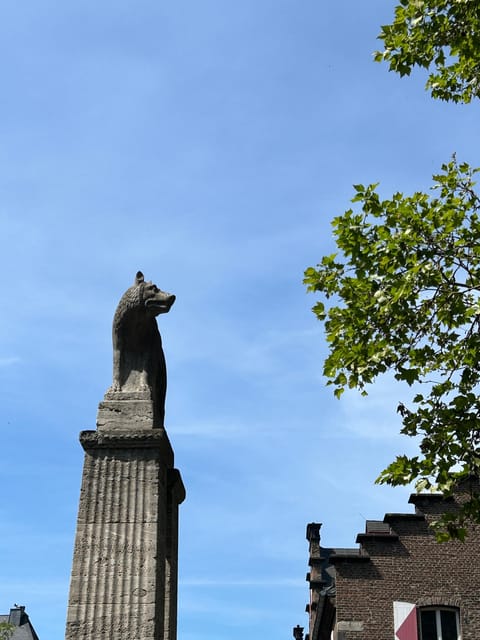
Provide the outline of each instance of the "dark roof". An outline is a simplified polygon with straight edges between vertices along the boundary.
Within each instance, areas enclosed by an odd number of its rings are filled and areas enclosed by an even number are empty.
[[[14,625],[14,630],[10,640],[39,640],[39,639],[29,619],[28,613],[26,614],[24,606],[18,606],[16,605],[11,609],[9,614],[0,615],[0,623],[8,623]]]
[[[322,547],[321,549],[322,555],[326,563],[324,571],[328,568],[328,565],[337,564],[338,562],[353,561],[359,561],[361,562],[370,560],[368,554],[362,552],[360,548],[333,548],[327,549]]]
[[[366,524],[365,531],[366,534],[390,534],[390,528],[388,524],[382,521],[374,520],[366,520]]]

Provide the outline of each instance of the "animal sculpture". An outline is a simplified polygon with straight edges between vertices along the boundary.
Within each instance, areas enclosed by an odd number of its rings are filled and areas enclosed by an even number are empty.
[[[161,290],[150,281],[146,282],[141,271],[136,274],[134,285],[127,290],[120,300],[114,316],[112,332],[113,346],[113,392],[143,393],[149,392],[153,401],[156,415],[161,426],[163,426],[166,389],[167,381],[166,366],[160,333],[157,324],[156,317],[169,311],[175,300],[175,296]]]

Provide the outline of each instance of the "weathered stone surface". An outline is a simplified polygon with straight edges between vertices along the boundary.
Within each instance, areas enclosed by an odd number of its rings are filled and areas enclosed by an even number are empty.
[[[159,426],[155,412],[155,408],[152,400],[118,399],[108,399],[109,396],[118,396],[121,394],[109,394],[107,393],[103,402],[99,404],[97,416],[97,429],[101,431],[122,430],[128,430],[134,423],[137,429],[151,429]]]
[[[147,433],[134,429],[129,433],[102,434],[98,432],[82,432],[81,441],[86,451],[72,572],[66,640],[96,640],[140,638],[144,640],[174,640],[176,635],[177,562],[178,528],[178,505],[184,500],[185,492],[179,472],[173,468],[173,454],[164,430],[155,430]],[[103,630],[110,615],[111,623],[108,633]],[[109,635],[114,626],[114,635]]]
[[[113,353],[113,380],[111,388],[107,391],[104,402],[100,406],[97,421],[99,428],[126,428],[132,419],[137,422],[137,426],[154,427],[164,427],[165,400],[167,380],[165,359],[161,339],[156,320],[157,315],[168,313],[175,300],[175,296],[160,290],[153,282],[145,282],[143,274],[139,271],[136,275],[134,285],[128,289],[122,297],[115,312],[112,329]],[[116,411],[118,415],[118,422],[113,419]]]
[[[156,610],[154,604],[145,604],[138,600],[135,606],[126,607],[122,605],[102,605],[100,614],[93,617],[89,616],[92,606],[77,606],[71,607],[67,621],[67,637],[94,640],[106,638],[110,640],[140,640],[158,637],[164,639],[158,632],[159,623],[156,614]]]
[[[128,460],[138,455],[137,449],[150,449],[148,456],[158,459],[162,459],[165,467],[169,468],[173,467],[174,455],[167,433],[164,429],[154,429],[147,431],[143,429],[131,428],[132,429],[117,431],[88,430],[80,432],[80,441],[85,451],[97,451],[97,457],[102,455],[106,456],[110,455],[120,460]],[[103,450],[101,455],[99,451]]]

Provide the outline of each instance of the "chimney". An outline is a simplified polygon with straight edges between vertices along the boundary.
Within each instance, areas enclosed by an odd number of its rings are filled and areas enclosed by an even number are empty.
[[[303,636],[304,628],[299,625],[297,625],[297,626],[293,628],[293,636],[295,640],[303,640]]]
[[[306,532],[306,538],[309,544],[309,564],[310,570],[307,576],[310,586],[310,601],[306,608],[309,615],[309,637],[313,637],[313,627],[314,629],[317,613],[317,605],[320,595],[321,588],[323,587],[322,572],[322,561],[320,543],[320,533],[321,523],[312,522],[307,525]]]
[[[306,535],[306,539],[310,542],[316,541],[319,542],[320,540],[320,533],[321,523],[309,523],[308,525],[307,523]]]
[[[309,543],[309,553],[310,559],[320,557],[320,533],[321,523],[308,523],[306,530],[306,538]],[[310,561],[310,566],[312,564]]]
[[[25,606],[14,605],[14,607],[10,609],[9,618],[9,623],[17,627],[21,626],[23,617],[25,616]]]

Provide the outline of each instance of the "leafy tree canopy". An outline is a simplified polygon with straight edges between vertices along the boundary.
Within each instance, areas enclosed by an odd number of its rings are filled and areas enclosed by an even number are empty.
[[[12,624],[5,622],[0,622],[0,640],[9,640],[13,634],[15,628]]]
[[[409,75],[415,66],[433,70],[428,79],[426,87],[434,98],[468,103],[474,98],[480,96],[480,13],[478,0],[400,0],[400,4],[396,7],[394,21],[389,25],[382,26],[379,37],[384,43],[384,50],[375,53],[375,61],[388,61],[391,70],[398,72],[401,76]]]
[[[435,176],[432,193],[417,192],[409,197],[397,192],[391,199],[381,200],[376,185],[355,185],[354,207],[332,222],[339,253],[323,257],[320,265],[306,269],[305,280],[308,290],[322,293],[328,304],[318,301],[313,310],[324,323],[330,350],[324,365],[324,373],[338,398],[346,388],[364,389],[381,374],[391,370],[397,380],[413,385],[416,394],[409,408],[402,402],[398,407],[403,422],[402,433],[420,438],[420,454],[412,457],[401,455],[382,472],[377,482],[400,486],[415,482],[418,490],[438,489],[449,495],[456,483],[473,475],[480,475],[480,323],[480,199],[474,190],[474,170],[453,159]],[[458,516],[448,515],[439,524],[438,538],[463,537],[467,519],[480,520],[480,495],[473,493]]]

